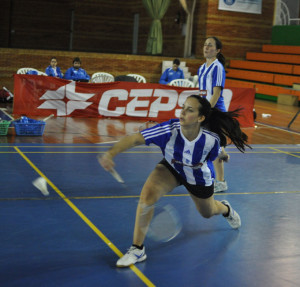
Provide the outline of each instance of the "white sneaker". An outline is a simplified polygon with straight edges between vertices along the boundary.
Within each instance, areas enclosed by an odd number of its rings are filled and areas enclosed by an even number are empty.
[[[226,217],[223,215],[228,222],[230,226],[234,229],[239,229],[237,228],[241,227],[241,220],[239,215],[231,206],[228,201],[224,200],[220,201],[225,205],[229,207],[229,215]]]
[[[219,181],[215,180],[214,183],[214,193],[223,192],[227,190],[228,188],[227,182],[225,180],[223,181]]]
[[[136,246],[131,246],[128,250],[126,254],[117,261],[116,266],[119,267],[127,267],[138,262],[142,262],[142,261],[146,260],[147,256],[145,253],[145,247],[141,250],[135,247]]]

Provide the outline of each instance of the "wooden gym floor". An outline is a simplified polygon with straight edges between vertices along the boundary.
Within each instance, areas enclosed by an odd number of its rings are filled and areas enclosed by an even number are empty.
[[[227,192],[215,195],[217,200],[227,199],[241,216],[242,224],[240,230],[232,230],[221,215],[206,220],[200,216],[184,188],[178,187],[169,195],[161,199],[161,204],[171,204],[177,209],[183,222],[183,229],[177,237],[168,243],[154,242],[146,238],[147,260],[131,268],[120,269],[115,267],[115,263],[131,244],[136,204],[144,181],[155,165],[162,158],[158,148],[142,146],[116,156],[116,169],[126,181],[127,187],[123,187],[101,168],[97,162],[96,155],[104,152],[115,141],[124,135],[136,132],[148,124],[131,120],[83,118],[53,118],[46,122],[45,134],[41,137],[16,137],[12,128],[8,135],[0,137],[1,180],[0,203],[1,232],[0,285],[6,287],[24,286],[79,287],[83,286],[120,287],[158,286],[219,287],[226,285],[237,287],[267,286],[278,287],[295,287],[299,285],[300,255],[299,241],[300,203],[300,115],[288,130],[287,126],[298,111],[298,107],[284,106],[256,99],[255,106],[257,114],[256,127],[244,129],[253,148],[244,154],[229,146],[230,161],[224,169],[229,188]],[[39,176],[46,178],[50,195],[45,198],[30,182]],[[10,111],[12,106],[1,104]],[[267,119],[261,114],[272,114]]]
[[[111,119],[85,118],[68,118],[59,117],[50,119],[46,123],[46,127],[43,137],[15,137],[13,128],[10,128],[7,137],[0,137],[1,143],[73,143],[77,144],[82,143],[98,143],[116,140],[129,133],[136,132],[143,125],[142,121]],[[255,99],[255,109],[257,113],[256,128],[245,128],[244,131],[248,134],[250,144],[300,144],[300,114],[295,120],[290,127],[290,129],[286,128],[296,114],[300,107],[280,105],[273,102]],[[6,108],[10,114],[12,110],[11,104],[1,104],[1,108]],[[270,117],[265,118],[262,114],[270,114]]]

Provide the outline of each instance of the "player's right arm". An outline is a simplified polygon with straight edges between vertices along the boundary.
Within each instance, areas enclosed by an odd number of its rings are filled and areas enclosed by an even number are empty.
[[[145,144],[145,140],[142,134],[140,133],[135,133],[137,134],[130,135],[122,138],[120,141],[115,144],[106,152],[100,157],[98,157],[98,160],[101,166],[107,171],[111,171],[115,165],[113,159],[116,155],[133,147],[140,145]]]

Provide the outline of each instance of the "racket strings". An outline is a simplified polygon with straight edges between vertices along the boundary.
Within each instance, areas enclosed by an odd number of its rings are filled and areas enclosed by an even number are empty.
[[[148,205],[142,204],[143,209],[140,215],[140,223],[141,229],[147,237],[155,241],[166,242],[170,241],[177,236],[180,232],[182,228],[182,223],[179,215],[176,209],[170,204],[163,206],[158,204]]]

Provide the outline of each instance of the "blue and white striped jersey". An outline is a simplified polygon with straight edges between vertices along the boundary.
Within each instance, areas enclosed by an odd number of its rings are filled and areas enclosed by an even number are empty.
[[[199,83],[199,88],[200,90],[204,90],[208,91],[206,97],[209,102],[213,94],[213,88],[216,87],[221,87],[221,94],[215,107],[218,108],[223,111],[226,111],[223,96],[222,96],[225,83],[225,70],[222,64],[217,59],[208,67],[207,67],[205,62],[202,66],[201,65],[198,71]]]
[[[191,141],[185,138],[181,131],[179,119],[172,119],[150,128],[141,131],[147,145],[154,144],[160,147],[165,158],[170,165],[190,184],[195,185],[210,186],[213,182],[214,173],[212,161],[215,160],[219,153],[220,147],[220,141],[218,135],[202,128],[200,130],[197,138]]]

